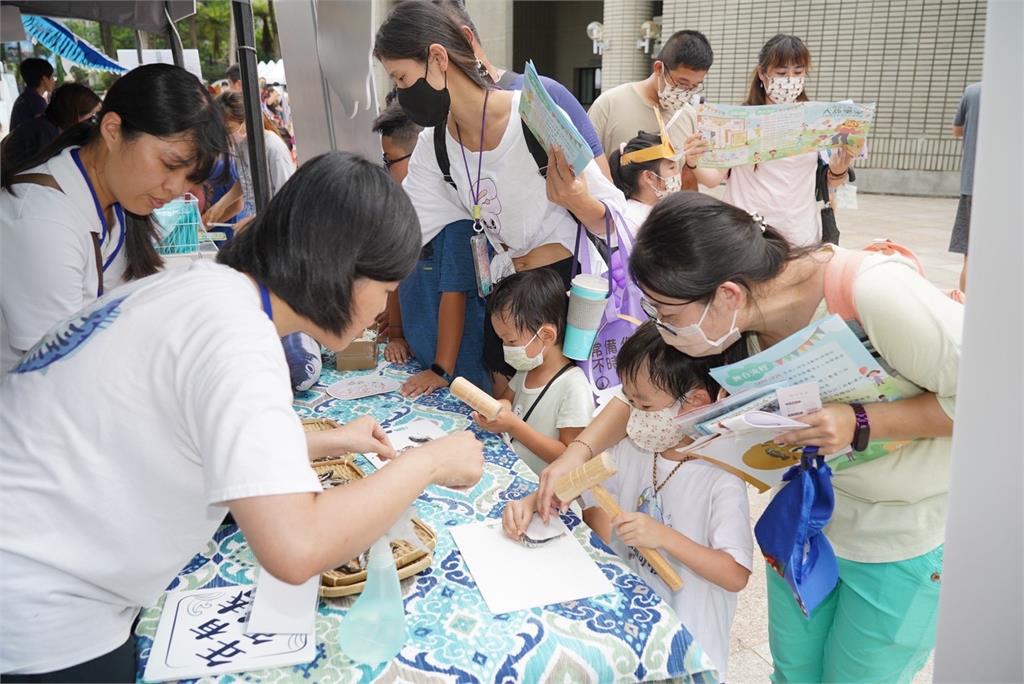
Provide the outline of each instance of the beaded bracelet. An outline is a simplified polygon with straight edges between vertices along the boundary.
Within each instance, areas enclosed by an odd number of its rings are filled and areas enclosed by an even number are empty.
[[[575,439],[569,442],[570,445],[576,443],[583,445],[587,449],[589,453],[589,458],[594,458],[594,452],[591,446],[582,440]]]

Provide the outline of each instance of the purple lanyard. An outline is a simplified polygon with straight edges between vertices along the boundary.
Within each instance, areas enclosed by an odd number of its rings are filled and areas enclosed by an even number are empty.
[[[101,224],[100,244],[106,240],[109,228],[97,195],[80,157],[79,149],[72,149],[70,153],[85,181],[92,197],[97,214]],[[105,272],[123,247],[126,234],[126,226],[124,213],[120,203],[114,203],[113,208],[119,223],[120,233],[114,250],[104,262],[102,267]]]
[[[472,212],[476,232],[481,232],[480,221],[482,213],[479,201],[481,195],[480,190],[481,181],[482,161],[484,150],[484,138],[486,115],[486,108],[490,90],[488,87],[485,92],[481,124],[480,143],[480,149],[478,157],[478,166],[477,177],[475,187],[472,182],[465,148],[462,143],[461,132],[457,122],[455,124],[457,134],[468,180],[470,184],[470,192],[473,203]]]
[[[258,287],[261,299],[262,309],[271,321],[273,321],[272,306],[269,291],[267,287],[259,282]]]

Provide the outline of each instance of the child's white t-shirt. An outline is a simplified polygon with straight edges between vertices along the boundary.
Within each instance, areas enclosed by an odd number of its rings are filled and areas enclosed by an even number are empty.
[[[698,544],[726,552],[745,568],[752,570],[753,542],[746,487],[742,480],[728,472],[701,460],[684,462],[659,492],[665,524]],[[663,551],[663,555],[678,572],[683,581],[683,589],[673,594],[639,554],[622,542],[613,531],[610,546],[665,600],[670,603],[684,625],[718,668],[722,680],[726,680],[730,642],[730,630],[736,607],[737,595],[701,577]],[[627,437],[611,450],[619,471],[603,484],[625,511],[636,511],[641,496],[646,488],[652,487],[652,452],[640,449]],[[670,474],[678,462],[658,457],[657,472],[659,485]],[[584,507],[593,507],[597,503],[585,492]]]
[[[556,379],[530,415],[528,425],[541,434],[558,440],[560,428],[584,428],[590,423],[595,408],[591,389],[583,370],[574,366]],[[526,372],[520,371],[510,380],[509,385],[514,394],[512,405],[515,415],[523,417],[535,403],[544,386],[533,388],[525,387]],[[537,475],[549,464],[517,440],[513,440],[512,447],[517,454]]]

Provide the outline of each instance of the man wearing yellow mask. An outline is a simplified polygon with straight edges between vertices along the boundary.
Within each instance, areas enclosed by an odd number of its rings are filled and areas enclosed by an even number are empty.
[[[692,104],[702,91],[704,79],[713,62],[713,51],[706,37],[698,31],[684,30],[675,33],[665,42],[654,62],[651,75],[642,81],[624,83],[602,93],[593,104],[588,113],[605,149],[609,154],[636,136],[638,131],[658,131],[658,125],[653,108],[658,107],[666,124],[672,144],[676,150],[682,150],[684,141],[696,130],[696,111]],[[697,182],[688,169],[682,169],[682,188],[697,190]]]

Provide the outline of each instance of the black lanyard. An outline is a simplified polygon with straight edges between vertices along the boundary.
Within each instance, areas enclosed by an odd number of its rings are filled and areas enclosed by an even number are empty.
[[[525,424],[533,412],[540,403],[546,393],[558,378],[576,365],[572,362],[569,362],[559,370],[545,385],[522,419]],[[525,389],[526,378],[524,376],[523,389]],[[515,439],[510,437],[511,442]]]

